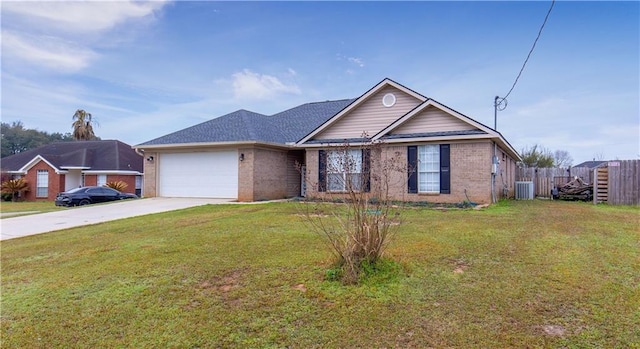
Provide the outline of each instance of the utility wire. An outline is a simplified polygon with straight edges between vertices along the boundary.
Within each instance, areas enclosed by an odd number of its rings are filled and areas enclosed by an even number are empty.
[[[555,0],[552,0],[551,5],[548,11],[540,28],[536,38],[517,76],[512,86],[508,92],[505,96],[496,100],[496,106],[501,106],[504,101],[503,111],[506,106],[506,99],[511,93],[514,89],[519,80],[530,57],[534,50],[544,28],[555,3]]]

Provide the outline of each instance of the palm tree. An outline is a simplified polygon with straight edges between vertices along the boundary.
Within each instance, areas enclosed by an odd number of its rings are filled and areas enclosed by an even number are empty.
[[[73,132],[73,138],[76,140],[90,140],[96,138],[93,130],[92,123],[92,115],[89,113],[79,108],[75,113],[72,118],[73,122],[72,124]]]

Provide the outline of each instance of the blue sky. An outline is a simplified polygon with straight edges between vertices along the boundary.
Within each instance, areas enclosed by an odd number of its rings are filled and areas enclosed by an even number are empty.
[[[493,128],[493,100],[496,95],[504,96],[509,90],[535,38],[551,2],[130,2],[2,2],[2,122],[22,121],[26,127],[49,132],[70,132],[73,112],[77,109],[87,109],[97,121],[96,134],[103,139],[117,139],[134,145],[243,108],[268,115],[308,102],[358,97],[387,77]],[[640,4],[636,2],[559,2],[555,5],[541,37],[505,109],[498,114],[498,129],[517,150],[539,144],[551,150],[567,150],[576,163],[593,159],[637,159],[640,155]]]

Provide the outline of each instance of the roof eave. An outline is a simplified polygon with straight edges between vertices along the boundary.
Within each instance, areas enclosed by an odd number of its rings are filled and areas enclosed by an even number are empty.
[[[137,145],[132,147],[143,152],[147,150],[152,151],[157,151],[179,149],[200,148],[204,147],[217,148],[225,148],[245,146],[263,146],[275,148],[290,149],[293,145],[272,142],[252,141],[230,141],[226,142],[204,142],[180,143],[168,144],[146,145]]]

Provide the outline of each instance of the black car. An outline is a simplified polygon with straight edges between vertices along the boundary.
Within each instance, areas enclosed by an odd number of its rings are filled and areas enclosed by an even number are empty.
[[[124,193],[108,187],[92,186],[87,187],[83,187],[75,188],[65,192],[58,193],[55,202],[55,206],[80,206],[90,204],[106,202],[127,199],[139,198],[134,194]]]

